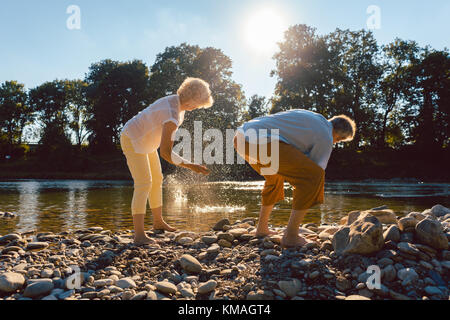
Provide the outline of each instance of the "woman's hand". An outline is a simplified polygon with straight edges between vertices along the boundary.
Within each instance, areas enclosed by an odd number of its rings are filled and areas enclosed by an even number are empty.
[[[209,175],[210,171],[206,166],[195,164],[189,164],[187,167],[191,170],[197,173],[205,175]]]
[[[177,130],[177,126],[172,122],[167,122],[163,127],[162,137],[160,147],[160,153],[163,158],[170,163],[176,165],[187,168],[199,174],[207,175],[211,172],[207,167],[191,163],[188,161],[177,155],[172,153],[173,145],[174,143],[173,138]],[[176,156],[176,164],[172,158],[173,156]]]

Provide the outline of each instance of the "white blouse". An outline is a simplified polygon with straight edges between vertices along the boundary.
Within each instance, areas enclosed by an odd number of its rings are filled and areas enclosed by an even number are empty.
[[[168,122],[174,122],[178,128],[183,123],[185,111],[180,111],[180,103],[178,95],[171,95],[158,100],[139,113],[126,123],[122,131],[123,134],[129,137],[136,153],[143,154],[147,154],[152,153],[160,147],[162,132],[164,124]]]

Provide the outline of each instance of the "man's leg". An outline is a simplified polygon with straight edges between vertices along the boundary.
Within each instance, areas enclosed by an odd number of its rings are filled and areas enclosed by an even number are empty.
[[[299,228],[304,218],[307,213],[307,210],[292,210],[290,218],[286,229],[283,237],[280,244],[284,247],[300,247],[305,245],[309,241],[299,235]]]
[[[284,180],[281,176],[277,175],[270,176],[264,176],[265,180],[266,179],[264,187],[262,191],[262,202],[258,224],[255,236],[261,237],[276,234],[276,233],[269,230],[268,223],[271,214],[274,206],[276,203],[284,199]],[[259,170],[259,167],[252,165],[253,168]]]
[[[276,234],[276,232],[270,231],[268,225],[269,218],[274,206],[275,205],[270,205],[266,206],[262,205],[260,211],[258,225],[255,234],[258,237],[263,237],[271,235]]]
[[[284,199],[284,178],[276,174],[269,176],[264,176],[266,181],[262,193],[262,202],[257,229],[255,235],[259,237],[263,237],[275,234],[277,232],[269,231],[268,222],[274,206],[278,202]],[[234,136],[234,147],[240,156],[246,160],[255,171],[261,174],[261,169],[263,166],[259,163],[254,163],[250,159],[249,154],[255,151],[258,153],[253,155],[253,159],[257,157],[259,160],[259,145],[252,147],[247,141],[243,141],[243,146],[238,146],[238,136]],[[267,149],[267,156],[270,156],[271,152],[271,145],[269,142]]]
[[[281,244],[286,247],[295,247],[304,246],[309,241],[299,235],[299,228],[306,214],[308,209],[317,204],[323,203],[324,197],[324,180],[325,174],[324,170],[317,165],[298,150],[286,144],[280,144],[280,154],[284,154],[280,159],[280,167],[279,174],[288,182],[293,186],[293,200],[291,216]]]

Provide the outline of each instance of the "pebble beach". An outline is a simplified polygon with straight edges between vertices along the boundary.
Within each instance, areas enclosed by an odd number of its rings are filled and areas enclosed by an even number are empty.
[[[141,246],[133,245],[133,233],[129,230],[114,232],[99,227],[56,233],[34,231],[0,235],[0,300],[450,300],[450,209],[440,205],[421,212],[412,212],[401,218],[386,206],[364,211],[352,211],[337,225],[303,224],[299,232],[312,242],[301,248],[284,249],[279,245],[284,228],[275,228],[276,235],[260,238],[252,236],[257,220],[253,218],[234,221],[220,220],[207,232],[200,233],[187,231],[167,232],[148,231],[147,235],[154,240],[152,244]],[[369,284],[372,275],[371,266],[378,268],[380,283],[375,288]],[[15,219],[11,215],[1,214],[0,219]]]

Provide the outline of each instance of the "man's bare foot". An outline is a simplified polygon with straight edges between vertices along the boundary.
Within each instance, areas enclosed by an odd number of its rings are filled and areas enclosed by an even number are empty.
[[[145,235],[144,236],[136,237],[134,239],[134,244],[139,245],[154,244],[155,242],[156,241],[150,238]]]
[[[297,235],[298,236],[287,236],[285,234],[281,240],[281,246],[285,248],[299,248],[305,246],[306,244],[311,242],[311,241],[306,239],[301,236]]]
[[[153,225],[153,229],[156,230],[162,230],[170,232],[174,232],[178,229],[173,228],[163,221],[161,222],[154,222]]]
[[[256,230],[252,232],[251,233],[251,234],[257,237],[262,238],[269,236],[270,236],[278,234],[277,232],[268,230]]]

